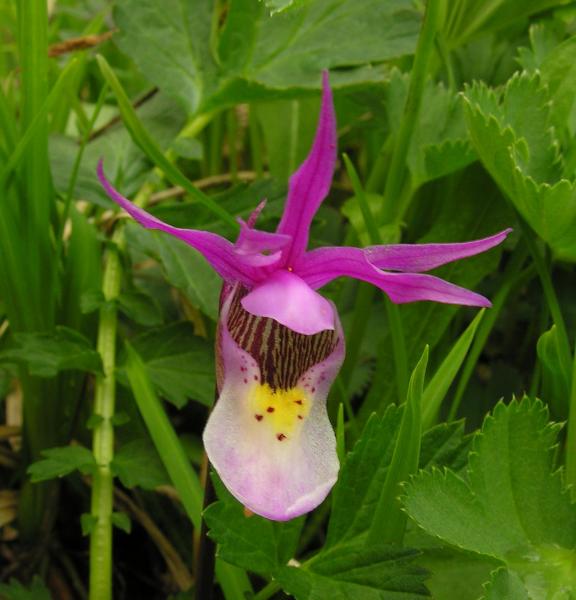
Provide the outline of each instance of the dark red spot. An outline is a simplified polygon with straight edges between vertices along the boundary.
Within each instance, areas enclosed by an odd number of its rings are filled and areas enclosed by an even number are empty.
[[[241,372],[245,372],[247,370],[246,367],[242,366],[240,368]]]
[[[300,399],[296,400],[294,402],[299,405],[302,405],[303,403],[304,402]]]
[[[302,415],[298,415],[298,419],[301,420],[303,420],[303,416]]]
[[[280,441],[282,441],[287,438],[286,437],[283,433],[280,433],[276,435],[277,440]]]
[[[257,375],[254,375],[254,380],[257,381],[259,380],[257,379],[259,379]]]
[[[261,421],[263,419],[263,415],[259,414],[256,414],[254,415],[257,421]]]
[[[243,380],[246,385],[248,383],[248,379],[247,378],[243,378],[245,379]]]
[[[267,407],[266,411],[269,413],[273,413],[275,410],[275,408],[270,406],[268,407]]]
[[[314,393],[316,389],[317,388],[313,387],[311,389],[311,393]]]

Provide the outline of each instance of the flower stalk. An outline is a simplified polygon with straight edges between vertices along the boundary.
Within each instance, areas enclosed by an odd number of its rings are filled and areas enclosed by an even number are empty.
[[[106,262],[102,289],[104,297],[104,303],[100,309],[97,348],[101,356],[103,371],[98,377],[96,383],[94,409],[93,413],[96,418],[93,434],[93,452],[97,467],[93,477],[91,513],[94,525],[91,532],[90,549],[90,600],[104,600],[112,598],[112,524],[113,502],[113,477],[111,465],[114,454],[114,429],[113,420],[115,408],[116,379],[115,381],[117,317],[116,301],[120,290],[122,271],[119,250],[123,241],[123,228],[119,227],[115,230],[112,240],[114,245],[106,251]]]

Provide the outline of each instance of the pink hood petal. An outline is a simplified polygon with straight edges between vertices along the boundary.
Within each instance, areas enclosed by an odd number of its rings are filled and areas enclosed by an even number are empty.
[[[329,191],[336,162],[337,141],[335,116],[332,95],[328,79],[328,74],[325,70],[323,74],[323,89],[322,102],[318,125],[314,142],[308,157],[290,179],[288,195],[283,215],[276,232],[290,235],[293,240],[292,244],[285,254],[285,266],[290,266],[306,249],[308,242],[309,230],[313,217]]]
[[[324,330],[334,329],[334,310],[330,302],[312,289],[299,277],[287,271],[276,271],[262,283],[257,286],[242,299],[242,307],[253,315],[272,318],[294,331],[307,335],[314,334]]]

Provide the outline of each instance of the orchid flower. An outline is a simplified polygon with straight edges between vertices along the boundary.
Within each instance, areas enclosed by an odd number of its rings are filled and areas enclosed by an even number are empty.
[[[253,228],[263,202],[246,222],[240,221],[240,234],[235,244],[212,232],[172,227],[134,205],[115,190],[104,175],[102,161],[98,166],[98,175],[107,194],[145,228],[161,230],[182,240],[200,252],[224,281],[217,335],[217,384],[219,396],[202,435],[207,455],[226,487],[248,510],[273,520],[287,520],[312,510],[324,500],[337,479],[339,467],[335,437],[326,412],[326,397],[343,361],[345,349],[343,332],[335,306],[316,291],[341,275],[369,282],[381,289],[396,304],[423,300],[473,306],[490,306],[490,302],[480,295],[423,272],[444,264],[480,253],[502,243],[510,229],[481,240],[453,244],[387,245],[364,247],[325,247],[307,251],[310,224],[319,206],[329,192],[336,161],[336,123],[331,90],[325,72],[319,124],[310,153],[298,170],[291,176],[285,210],[275,234]]]

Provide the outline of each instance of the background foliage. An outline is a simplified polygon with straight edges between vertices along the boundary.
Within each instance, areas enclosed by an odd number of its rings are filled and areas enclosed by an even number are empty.
[[[211,589],[210,539],[217,545],[214,596],[231,600],[294,597],[298,600],[353,599],[526,600],[576,598],[576,365],[575,361],[576,159],[576,8],[566,0],[430,0],[425,2],[406,0],[63,0],[0,0],[0,402],[3,416],[0,426],[0,596],[11,599],[82,598],[118,598],[193,598],[196,589]],[[261,225],[272,230],[281,214],[288,177],[307,153],[316,125],[321,69],[329,69],[336,102],[341,159],[331,193],[313,222],[312,244],[466,241],[512,226],[515,231],[502,248],[437,270],[440,276],[490,296],[494,307],[484,312],[425,302],[393,308],[379,293],[357,282],[338,281],[325,288],[342,316],[347,340],[347,359],[328,401],[343,461],[339,480],[328,500],[311,515],[283,524],[248,515],[215,478],[216,499],[204,512],[209,537],[201,533],[203,496],[207,478],[200,436],[214,397],[214,339],[220,281],[196,251],[169,237],[128,222],[104,194],[95,176],[96,162],[104,156],[107,172],[121,192],[174,225],[215,231],[234,239],[237,215],[245,218],[262,198],[268,198]]]

